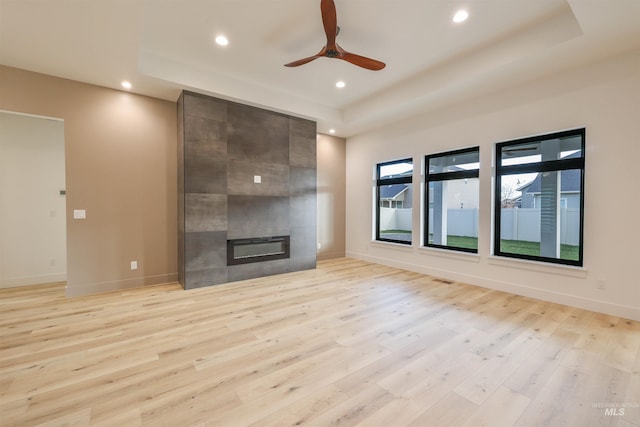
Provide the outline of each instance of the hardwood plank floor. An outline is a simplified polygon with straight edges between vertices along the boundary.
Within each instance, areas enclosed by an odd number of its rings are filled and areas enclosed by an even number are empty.
[[[64,283],[0,290],[0,426],[186,426],[211,427],[328,425],[397,427],[404,426],[640,426],[640,323],[605,315],[350,259],[320,262],[317,269],[187,291],[174,284],[68,299],[64,295]]]

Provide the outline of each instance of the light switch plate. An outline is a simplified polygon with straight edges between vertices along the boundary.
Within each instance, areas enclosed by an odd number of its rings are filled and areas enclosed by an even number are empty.
[[[254,178],[254,183],[258,184],[261,183],[261,176],[257,175],[255,175]]]
[[[73,213],[73,218],[76,219],[86,219],[86,211],[84,210],[74,210]]]

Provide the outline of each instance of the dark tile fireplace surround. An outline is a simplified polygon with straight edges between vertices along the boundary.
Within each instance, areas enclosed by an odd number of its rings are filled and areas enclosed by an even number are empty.
[[[316,267],[316,126],[315,122],[249,106],[185,91],[178,100],[178,204],[179,282],[187,289],[312,268]]]

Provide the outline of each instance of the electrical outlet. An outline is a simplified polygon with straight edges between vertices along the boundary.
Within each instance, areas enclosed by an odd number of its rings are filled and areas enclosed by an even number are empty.
[[[131,261],[130,266],[131,270],[137,270],[138,266],[138,265],[137,261]]]
[[[73,218],[76,219],[86,219],[86,211],[84,210],[74,210],[73,213]]]
[[[602,279],[598,279],[596,283],[596,288],[600,290],[605,290],[606,288],[606,281]]]

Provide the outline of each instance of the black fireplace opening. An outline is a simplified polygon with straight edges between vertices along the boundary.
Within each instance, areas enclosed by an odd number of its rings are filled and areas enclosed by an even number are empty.
[[[227,240],[227,265],[234,265],[273,260],[290,258],[290,236],[276,236],[274,237],[268,237],[250,238]]]

